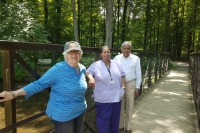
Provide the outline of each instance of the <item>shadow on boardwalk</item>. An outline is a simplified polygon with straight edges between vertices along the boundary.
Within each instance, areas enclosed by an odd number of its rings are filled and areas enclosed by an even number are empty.
[[[191,93],[190,86],[188,71],[189,66],[187,63],[179,62],[174,62],[176,68],[163,77],[151,88],[140,97],[136,102],[134,106],[134,112],[132,118],[131,128],[134,133],[199,133],[196,127],[195,110],[193,103],[193,98]]]

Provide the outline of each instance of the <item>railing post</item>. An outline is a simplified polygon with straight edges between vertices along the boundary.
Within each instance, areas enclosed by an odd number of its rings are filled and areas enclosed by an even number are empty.
[[[164,63],[165,59],[164,61],[165,56],[164,52],[162,55],[161,62],[161,75],[162,75],[166,74],[164,72],[165,65],[164,67]]]
[[[198,58],[197,54],[194,55],[194,59],[193,66],[194,64],[193,73],[193,90],[196,103],[195,101],[196,108],[197,106],[197,101],[196,100],[198,96],[196,89],[197,87],[197,81],[196,70],[198,69],[197,60],[198,62],[197,56]]]
[[[200,69],[199,71],[200,67],[200,53],[198,52],[199,53],[194,55],[196,55],[196,65],[197,63],[195,74],[195,80],[196,84],[195,82],[196,85],[194,89],[195,89],[196,96],[196,100],[197,102],[196,107],[198,115],[198,121],[199,123],[198,123],[200,127],[200,92],[199,93],[200,87]]]
[[[156,55],[155,60],[155,69],[154,67],[155,73],[155,83],[157,81],[158,71],[157,73],[158,69],[158,66],[159,62],[158,64],[159,58],[158,57],[158,53],[156,53],[155,57]]]
[[[160,53],[159,60],[159,80],[161,78],[162,74],[162,53]]]
[[[200,125],[200,100],[199,95],[200,95],[199,91],[200,87],[200,70],[199,72],[200,64],[200,53],[194,53],[196,54],[191,54],[190,57],[190,68],[189,66],[190,73],[191,83],[193,95],[194,102],[196,109],[198,120],[198,125]]]
[[[169,67],[169,54],[166,53],[167,60],[166,64],[167,62],[166,67],[166,73],[168,71]]]
[[[8,91],[15,90],[15,86],[14,69],[14,55],[13,51],[8,51],[8,50],[6,51],[2,51],[2,58],[3,74],[3,85],[4,91]],[[4,104],[5,108],[5,125],[8,126],[13,124],[16,123],[16,103],[15,98],[14,100],[5,102]],[[16,133],[16,129],[12,129],[14,130],[7,132],[10,133]]]
[[[163,75],[165,74],[166,64],[166,54],[164,52],[163,59],[163,73],[162,71]]]
[[[168,57],[167,53],[164,53],[164,69],[163,73],[165,74],[167,72],[168,68]]]
[[[150,54],[149,58],[149,62],[148,75],[148,89],[150,87],[152,83],[151,82],[151,77],[152,63],[152,55],[153,54],[149,53]]]
[[[142,69],[143,65],[143,55],[144,57],[143,53],[140,53],[139,58],[140,56],[140,60],[141,72],[141,77],[143,77]],[[140,90],[139,91],[139,95],[143,94],[143,90],[144,92],[143,87],[141,82]],[[143,83],[143,78],[142,81]]]

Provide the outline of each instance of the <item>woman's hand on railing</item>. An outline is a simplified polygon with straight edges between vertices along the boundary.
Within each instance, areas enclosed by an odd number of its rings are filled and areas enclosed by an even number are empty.
[[[15,96],[13,92],[14,91],[4,91],[0,93],[0,102],[3,102],[11,100],[15,98]]]
[[[87,78],[89,79],[88,84],[89,88],[90,88],[94,89],[95,87],[95,80],[91,74],[87,72],[86,75]]]
[[[0,93],[0,102],[3,102],[8,101],[14,99],[19,96],[23,96],[27,94],[26,93],[22,88],[14,91],[4,91]]]
[[[89,87],[90,88],[94,89],[95,87],[95,82],[94,78],[90,78],[88,83]]]

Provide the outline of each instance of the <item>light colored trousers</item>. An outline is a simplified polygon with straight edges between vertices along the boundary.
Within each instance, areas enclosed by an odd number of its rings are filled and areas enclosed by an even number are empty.
[[[126,88],[125,93],[122,99],[121,107],[120,122],[119,129],[122,129],[124,126],[126,130],[130,130],[131,128],[130,129],[132,115],[133,111],[134,99],[134,94],[136,86],[136,84],[135,80],[131,80],[133,81],[126,82],[125,85]]]

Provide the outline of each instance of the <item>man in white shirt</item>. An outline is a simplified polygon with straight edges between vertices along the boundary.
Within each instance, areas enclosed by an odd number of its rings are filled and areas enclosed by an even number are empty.
[[[125,82],[126,80],[125,86],[126,88],[124,96],[122,99],[121,109],[120,122],[119,129],[119,133],[122,133],[125,129],[126,133],[132,133],[130,126],[131,124],[132,111],[134,103],[134,98],[138,96],[141,83],[141,70],[140,59],[138,56],[131,54],[132,46],[130,42],[128,41],[126,41],[122,43],[121,48],[122,54],[115,56],[114,59],[115,60],[122,65],[122,67],[124,70],[126,74],[125,77]],[[126,116],[125,113],[125,109],[126,111]]]

